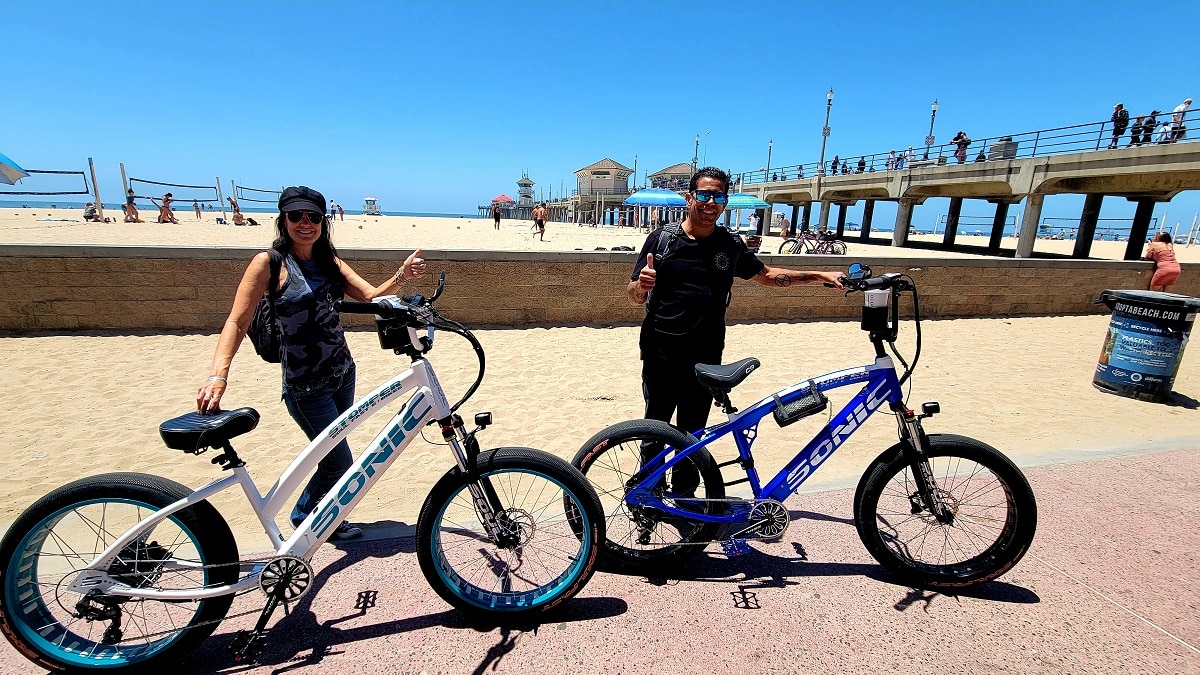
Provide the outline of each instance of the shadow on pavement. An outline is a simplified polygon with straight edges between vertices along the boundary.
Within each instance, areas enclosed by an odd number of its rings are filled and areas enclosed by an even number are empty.
[[[234,632],[209,638],[189,659],[189,666],[196,672],[234,673],[261,666],[280,666],[271,672],[284,673],[321,664],[325,657],[344,652],[335,648],[356,642],[438,626],[455,629],[471,629],[484,633],[500,627],[500,640],[484,655],[478,673],[493,665],[515,648],[520,636],[526,632],[536,633],[542,622],[561,623],[619,616],[629,610],[626,601],[616,598],[575,598],[540,622],[515,623],[505,626],[474,621],[454,608],[436,613],[344,628],[337,625],[365,616],[377,603],[378,591],[358,591],[354,613],[318,622],[310,603],[335,574],[369,558],[386,558],[401,553],[415,553],[415,541],[411,536],[371,541],[342,543],[336,546],[346,554],[316,572],[312,587],[284,617],[282,608],[276,612],[273,626],[267,635],[267,647],[254,665],[235,664],[228,651]],[[433,590],[422,583],[422,588],[433,594]]]

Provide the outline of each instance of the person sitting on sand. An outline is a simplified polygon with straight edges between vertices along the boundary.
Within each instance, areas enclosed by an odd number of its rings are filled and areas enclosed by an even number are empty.
[[[418,249],[408,256],[393,275],[376,287],[366,282],[339,256],[332,242],[325,198],[315,190],[302,186],[283,189],[275,222],[277,234],[270,251],[256,254],[251,260],[237,288],[233,305],[220,334],[209,373],[196,395],[199,414],[218,413],[221,399],[227,389],[232,361],[269,283],[272,252],[281,258],[275,312],[286,355],[282,360],[284,405],[310,441],[354,403],[356,365],[348,347],[335,303],[345,297],[362,302],[399,292],[403,282],[423,276],[426,264]],[[345,439],[322,458],[291,513],[291,522],[298,527],[354,461]],[[344,521],[333,531],[332,541],[362,537],[362,529]]]
[[[156,223],[169,223],[179,224],[170,206],[173,201],[173,194],[169,192],[163,195],[161,204],[155,201],[153,197],[150,198],[152,203],[159,209],[159,213]]]
[[[1149,286],[1149,290],[1156,291],[1169,292],[1172,286],[1178,281],[1182,269],[1176,259],[1171,235],[1166,232],[1158,232],[1148,244],[1143,259],[1155,261],[1155,270]]]
[[[89,202],[84,206],[83,217],[86,222],[102,222],[100,217],[95,203]]]

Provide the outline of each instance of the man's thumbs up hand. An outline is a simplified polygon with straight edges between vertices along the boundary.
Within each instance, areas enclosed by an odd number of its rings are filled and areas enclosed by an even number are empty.
[[[636,294],[642,296],[637,300],[642,301],[649,292],[653,290],[656,280],[656,271],[653,266],[654,258],[652,252],[646,256],[646,263],[640,272],[636,282]]]

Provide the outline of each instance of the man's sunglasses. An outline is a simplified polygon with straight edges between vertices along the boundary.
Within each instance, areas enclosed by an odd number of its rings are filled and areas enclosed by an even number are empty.
[[[711,200],[718,205],[725,205],[728,201],[728,197],[727,193],[720,191],[701,189],[691,191],[698,201],[705,204]]]
[[[289,222],[295,224],[300,223],[303,219],[307,218],[308,222],[312,224],[321,224],[323,214],[307,210],[295,210],[293,211],[288,211],[286,215]]]

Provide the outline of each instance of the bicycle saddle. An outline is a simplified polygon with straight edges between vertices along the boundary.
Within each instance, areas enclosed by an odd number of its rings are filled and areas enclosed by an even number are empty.
[[[697,379],[704,385],[709,388],[727,391],[731,390],[743,381],[762,364],[755,358],[750,357],[728,365],[719,365],[697,364],[695,368]]]
[[[260,416],[256,410],[248,407],[203,415],[197,412],[191,412],[162,423],[159,428],[161,437],[168,448],[199,454],[202,449],[210,447],[219,448],[230,439],[253,430],[258,424]]]

